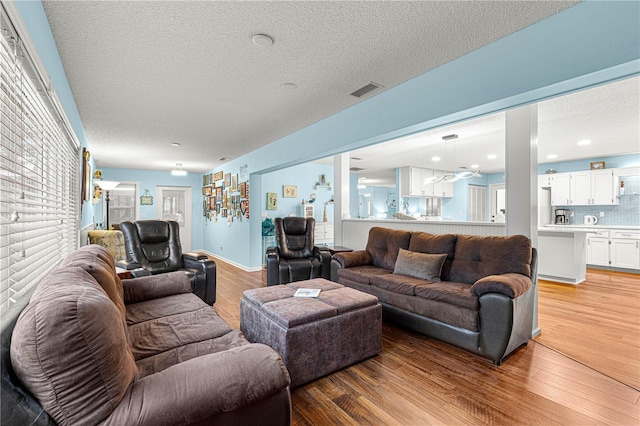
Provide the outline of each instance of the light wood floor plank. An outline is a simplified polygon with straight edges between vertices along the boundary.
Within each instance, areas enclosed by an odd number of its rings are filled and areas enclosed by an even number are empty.
[[[640,392],[585,365],[592,358],[605,359],[604,364],[622,364],[613,367],[619,373],[633,375],[640,363],[633,351],[640,346],[634,327],[640,330],[639,310],[637,304],[640,287],[637,276],[589,271],[587,283],[569,287],[541,282],[539,310],[542,335],[517,351],[498,367],[491,362],[445,343],[383,323],[383,351],[376,356],[305,385],[292,391],[294,425],[354,424],[363,425],[454,425],[462,424],[525,425],[640,425]],[[244,290],[266,286],[264,272],[247,272],[216,259],[218,270],[218,294],[215,309],[233,328],[240,328],[240,300]],[[581,363],[549,347],[557,341],[565,343],[566,350],[577,350],[589,359]]]

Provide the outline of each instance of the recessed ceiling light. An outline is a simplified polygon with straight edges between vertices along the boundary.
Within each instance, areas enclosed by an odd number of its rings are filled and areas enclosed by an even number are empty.
[[[260,47],[268,47],[272,45],[273,43],[273,39],[269,36],[265,34],[257,34],[252,36],[252,42],[256,45]]]
[[[558,157],[558,155],[556,154],[551,154],[547,155],[547,158],[550,159],[554,159]]]
[[[297,84],[289,82],[283,82],[285,83],[281,83],[281,88],[285,89],[290,90],[296,89],[298,87]]]
[[[472,169],[478,169],[479,167],[479,165],[477,164],[473,164],[469,167]]]
[[[441,157],[437,156],[433,156],[435,157],[432,157],[432,161],[437,162],[441,160]]]
[[[170,144],[173,145],[171,146],[177,147],[181,146],[181,144],[176,142]]]
[[[591,144],[591,140],[585,139],[577,142],[578,145],[583,146],[589,145]]]
[[[488,154],[487,157],[488,159],[493,160],[497,158],[497,155],[495,154]]]

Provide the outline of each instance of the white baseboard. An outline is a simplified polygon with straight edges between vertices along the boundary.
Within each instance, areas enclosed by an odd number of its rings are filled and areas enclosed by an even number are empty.
[[[221,256],[214,254],[203,249],[198,249],[200,250],[191,250],[194,251],[199,251],[204,253],[216,259],[218,259],[225,262],[230,264],[246,272],[257,272],[262,270],[262,267],[248,267],[246,266],[225,258]]]

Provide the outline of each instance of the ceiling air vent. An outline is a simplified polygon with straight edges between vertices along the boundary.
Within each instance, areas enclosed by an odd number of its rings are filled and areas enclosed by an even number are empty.
[[[372,82],[362,87],[351,93],[350,94],[350,95],[355,97],[360,98],[366,95],[383,87],[384,86]]]
[[[362,168],[356,167],[351,167],[350,170],[352,172],[358,172],[366,169]]]

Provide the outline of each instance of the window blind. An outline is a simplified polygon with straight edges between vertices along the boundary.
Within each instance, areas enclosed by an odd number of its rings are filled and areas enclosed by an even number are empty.
[[[30,287],[36,284],[48,270],[78,246],[79,176],[80,159],[79,148],[70,136],[56,107],[57,99],[51,97],[51,92],[41,80],[30,59],[32,55],[26,50],[8,16],[3,8],[2,13],[2,33],[0,43],[0,166],[0,307],[5,310]]]

